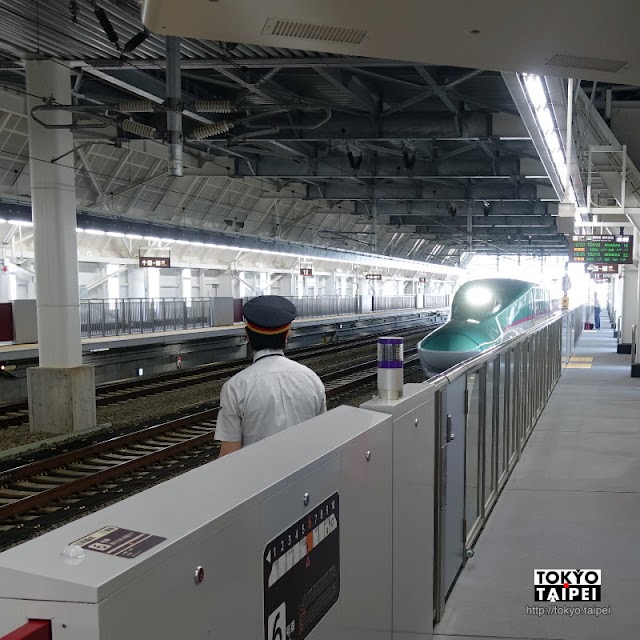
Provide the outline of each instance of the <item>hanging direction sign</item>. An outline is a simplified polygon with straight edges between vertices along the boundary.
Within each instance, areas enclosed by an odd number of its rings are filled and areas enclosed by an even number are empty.
[[[576,262],[600,264],[633,264],[633,243],[632,236],[594,235],[573,235],[570,245],[570,261]]]
[[[307,277],[312,277],[313,275],[313,271],[312,267],[300,267],[300,276]]]
[[[585,272],[592,274],[617,274],[619,271],[619,264],[585,264]]]
[[[170,257],[145,257],[139,256],[139,268],[170,268],[171,262]]]
[[[366,274],[366,279],[369,280],[382,280],[382,274]]]

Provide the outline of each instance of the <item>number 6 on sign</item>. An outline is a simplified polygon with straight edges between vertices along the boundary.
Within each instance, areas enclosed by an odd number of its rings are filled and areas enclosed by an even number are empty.
[[[286,603],[283,602],[268,618],[267,633],[267,640],[285,640],[286,636]]]

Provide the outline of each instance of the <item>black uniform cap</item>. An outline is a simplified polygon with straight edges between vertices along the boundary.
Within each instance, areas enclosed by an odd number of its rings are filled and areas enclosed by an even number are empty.
[[[297,314],[296,306],[287,299],[280,296],[272,295],[255,297],[248,301],[243,307],[242,311],[247,323],[247,327],[254,332],[266,335],[273,335],[287,331]]]

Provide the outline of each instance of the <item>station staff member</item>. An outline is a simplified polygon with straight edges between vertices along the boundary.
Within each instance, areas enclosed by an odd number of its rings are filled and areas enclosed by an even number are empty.
[[[253,356],[253,364],[231,378],[222,386],[215,438],[221,442],[220,457],[305,421],[326,411],[326,396],[323,383],[311,369],[286,357],[284,351],[292,322],[297,312],[294,304],[281,296],[258,296],[243,305],[243,312],[246,322],[246,331]]]

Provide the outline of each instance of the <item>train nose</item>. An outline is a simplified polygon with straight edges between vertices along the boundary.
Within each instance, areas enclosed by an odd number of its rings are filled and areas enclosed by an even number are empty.
[[[427,349],[435,351],[462,352],[474,351],[481,345],[468,336],[455,332],[448,331],[435,334],[424,345]]]
[[[453,331],[443,331],[430,336],[421,343],[419,354],[422,366],[425,372],[430,376],[438,374],[475,355],[481,350],[479,343],[467,336]]]

